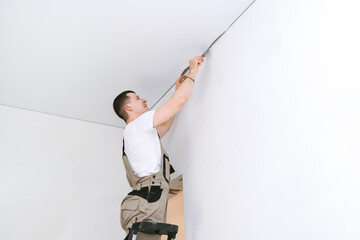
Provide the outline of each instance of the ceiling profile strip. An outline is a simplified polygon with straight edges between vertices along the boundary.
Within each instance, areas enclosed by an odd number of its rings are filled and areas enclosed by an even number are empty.
[[[205,58],[209,52],[212,46],[226,33],[239,18],[249,9],[256,0],[253,0],[240,14],[229,26],[226,30],[215,39],[207,49],[201,56]],[[155,105],[156,107],[156,105],[170,90],[174,87],[176,83],[174,83],[152,106],[150,109],[151,111]],[[184,76],[189,70],[189,66],[182,72],[181,76]]]

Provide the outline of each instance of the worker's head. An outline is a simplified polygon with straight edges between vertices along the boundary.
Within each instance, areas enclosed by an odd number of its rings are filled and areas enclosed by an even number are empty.
[[[145,112],[149,110],[149,109],[146,104],[147,100],[140,98],[134,91],[128,90],[126,91],[125,91],[120,94],[114,99],[113,106],[115,113],[127,123],[128,123],[128,120],[135,119],[139,116]]]

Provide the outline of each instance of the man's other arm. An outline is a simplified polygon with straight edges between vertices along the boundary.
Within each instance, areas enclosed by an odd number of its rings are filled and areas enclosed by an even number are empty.
[[[156,128],[157,131],[160,136],[161,139],[167,132],[168,132],[172,125],[174,121],[176,115],[173,116],[173,117],[166,122],[157,127]]]

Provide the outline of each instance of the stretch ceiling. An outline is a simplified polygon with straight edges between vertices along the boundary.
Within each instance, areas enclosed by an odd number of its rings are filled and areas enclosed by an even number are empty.
[[[112,111],[112,101],[121,91],[130,89],[135,91],[142,97],[147,98],[149,106],[153,105],[174,82],[188,64],[189,59],[204,52],[207,48],[251,2],[247,0],[216,1],[174,1],[156,0],[152,1],[78,0],[53,1],[47,0],[1,0],[0,8],[0,104],[50,114],[119,127],[126,126]],[[163,99],[167,100],[172,91]]]

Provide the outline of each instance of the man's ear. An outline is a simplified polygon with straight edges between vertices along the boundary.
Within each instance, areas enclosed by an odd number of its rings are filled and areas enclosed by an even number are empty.
[[[128,111],[132,111],[132,108],[126,104],[124,105],[124,109]]]

